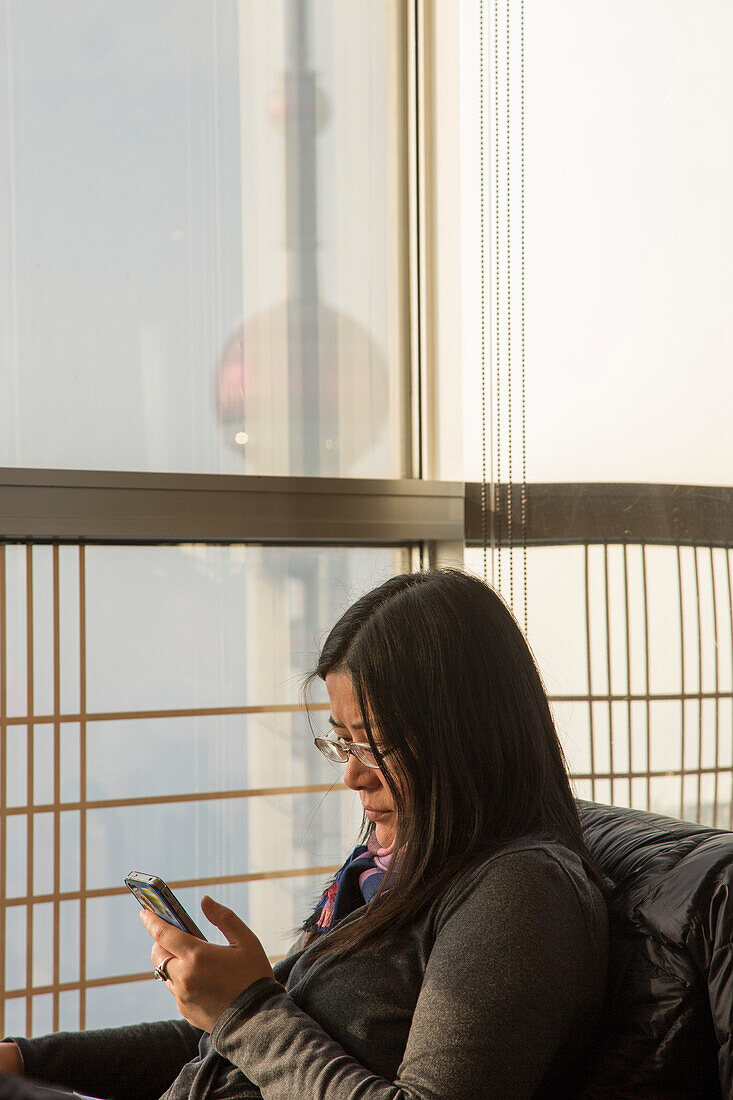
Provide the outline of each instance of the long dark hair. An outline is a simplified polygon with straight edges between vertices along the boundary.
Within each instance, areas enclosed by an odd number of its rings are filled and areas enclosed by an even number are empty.
[[[454,569],[397,575],[360,598],[341,617],[327,637],[311,680],[339,670],[350,675],[364,721],[366,738],[380,761],[379,745],[391,751],[383,769],[397,812],[395,851],[399,853],[399,874],[388,877],[361,919],[322,937],[324,950],[344,951],[370,942],[410,921],[446,888],[456,874],[512,840],[531,835],[555,838],[581,857],[591,877],[600,884],[600,876],[586,848],[564,760],[539,672],[521,630],[501,598],[480,579]]]

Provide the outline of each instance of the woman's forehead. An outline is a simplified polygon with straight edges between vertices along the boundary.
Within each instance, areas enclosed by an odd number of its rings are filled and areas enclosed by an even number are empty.
[[[363,724],[361,712],[351,676],[345,671],[335,671],[327,674],[325,680],[331,706],[331,716],[337,724],[350,725]]]

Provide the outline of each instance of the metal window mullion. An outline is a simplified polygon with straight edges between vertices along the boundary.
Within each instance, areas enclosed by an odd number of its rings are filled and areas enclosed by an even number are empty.
[[[4,990],[6,975],[6,909],[7,825],[6,813],[7,799],[7,729],[5,722],[7,707],[7,659],[6,594],[6,556],[5,547],[0,544],[0,990]],[[0,994],[0,1036],[5,1035],[5,996]]]
[[[648,605],[647,549],[644,543],[641,548],[642,552],[643,613],[644,619],[645,654],[644,681],[646,698],[645,703],[645,736],[646,744],[645,748],[646,776],[646,809],[651,810],[651,710],[650,687],[650,643]]]
[[[86,858],[87,820],[86,802],[87,796],[86,767],[87,763],[86,744],[86,733],[87,729],[86,710],[87,693],[86,686],[86,587],[85,548],[80,544],[78,561],[79,567],[79,705],[80,710],[79,733],[79,799],[80,803],[79,818],[79,973],[79,1029],[84,1030],[86,1026],[86,991],[87,987],[86,964],[86,920],[87,862]]]
[[[634,773],[633,758],[633,725],[631,693],[631,645],[630,606],[628,554],[628,543],[623,546],[623,570],[625,633],[626,661],[627,721],[627,734],[628,768],[630,773]],[[630,778],[628,790],[629,806],[633,806],[633,795],[632,782]]]
[[[683,589],[681,548],[677,546],[676,550],[680,627],[680,723],[680,776],[684,777],[686,740],[685,673],[685,639]],[[680,780],[680,818],[684,819],[685,805],[684,778]]]
[[[32,716],[34,712],[34,667],[33,654],[34,644],[33,621],[33,547],[30,543],[26,547],[25,561],[26,569],[26,664],[27,716]],[[26,909],[26,984],[27,990],[25,1015],[26,1033],[29,1037],[33,1031],[33,1000],[32,996],[33,976],[33,905],[29,902]],[[29,812],[26,821],[26,891],[29,898],[34,894],[34,828],[35,816]],[[30,807],[35,802],[34,791],[34,727],[30,722],[27,726],[26,743],[26,772],[27,802]]]
[[[60,906],[61,824],[60,812],[61,792],[61,728],[59,719],[60,711],[60,603],[59,546],[55,544],[52,551],[53,589],[53,706],[54,712],[53,735],[53,846],[54,853],[53,864],[53,939],[52,954],[53,982],[52,1005],[52,1031],[59,1031],[60,936]]]
[[[414,419],[415,389],[412,373],[413,337],[411,326],[412,308],[412,274],[414,267],[412,252],[411,204],[412,200],[410,128],[414,117],[411,111],[411,52],[408,48],[409,22],[410,14],[403,0],[388,0],[387,9],[386,63],[389,110],[387,114],[387,227],[388,231],[387,278],[391,291],[389,295],[390,311],[388,360],[395,365],[392,405],[398,413],[390,417],[392,450],[397,459],[395,465],[400,476],[407,476],[417,468],[413,454],[413,441],[419,433]]]
[[[429,352],[427,325],[426,295],[428,291],[427,266],[426,202],[430,191],[425,172],[426,164],[425,41],[426,19],[423,0],[413,0],[407,6],[407,125],[406,129],[407,157],[407,185],[409,300],[409,327],[410,357],[408,366],[411,382],[410,420],[411,424],[411,475],[421,479],[429,470],[432,456],[429,452],[432,436],[428,416],[430,405],[428,398],[427,376]]]
[[[586,638],[587,675],[589,726],[589,746],[591,794],[591,799],[595,801],[596,795],[595,734],[594,729],[592,667],[590,612],[589,571],[589,548],[587,543],[584,547],[584,579]]]
[[[725,573],[728,602],[728,627],[733,637],[733,586],[731,576],[731,549],[726,547],[725,551],[726,571]],[[728,825],[729,829],[733,829],[733,792],[732,790],[729,811]],[[733,681],[733,641],[731,647],[731,677]],[[733,694],[731,697],[731,711],[733,712]],[[731,724],[733,737],[733,714]]]
[[[703,679],[703,658],[700,583],[698,550],[696,546],[693,550],[694,564],[697,640],[698,668],[698,690],[702,693]],[[703,703],[699,700],[698,707],[698,732],[697,755],[697,805],[695,821],[700,822],[702,811],[702,754],[703,732]]]
[[[608,544],[604,544],[604,587],[605,609],[606,645],[606,670],[609,694],[608,705],[608,738],[610,785],[610,798],[611,804],[615,804],[615,798],[614,733],[612,687],[612,657],[610,603],[608,548]]]
[[[712,546],[709,550],[712,591],[713,632],[714,650],[714,683],[716,696],[715,705],[715,731],[714,762],[715,772],[713,796],[713,826],[717,826],[718,818],[719,781],[718,776],[720,738],[720,703],[719,699],[720,677],[719,673],[720,663],[717,602],[717,590],[715,572],[715,562]]]

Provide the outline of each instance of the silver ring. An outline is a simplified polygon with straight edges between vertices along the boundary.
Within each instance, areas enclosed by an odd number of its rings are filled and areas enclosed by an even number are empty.
[[[167,965],[174,956],[169,956],[162,961],[158,966],[153,969],[154,979],[162,981],[172,981],[167,971]]]

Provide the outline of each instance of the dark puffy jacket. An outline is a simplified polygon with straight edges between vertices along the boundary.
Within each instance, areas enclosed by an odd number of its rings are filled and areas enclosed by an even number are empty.
[[[579,1095],[583,1097],[733,1097],[733,1051],[731,1035],[733,1004],[733,833],[633,810],[580,802],[580,807],[587,844],[613,885],[609,897],[611,940],[607,1009],[595,1043],[590,1049]]]

